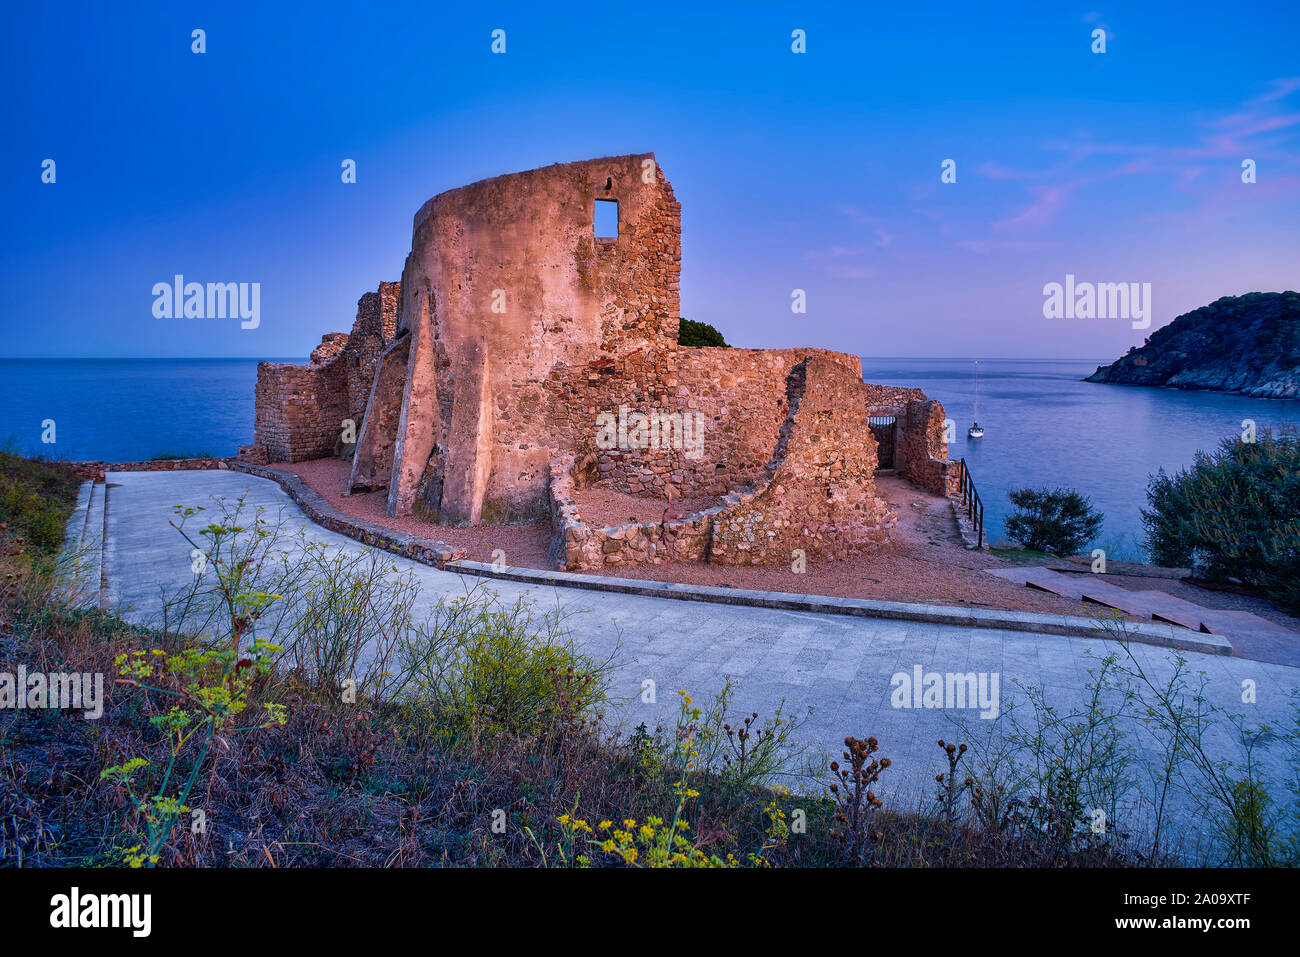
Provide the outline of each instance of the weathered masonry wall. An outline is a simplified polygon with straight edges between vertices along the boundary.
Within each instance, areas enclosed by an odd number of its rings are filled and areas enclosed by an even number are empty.
[[[554,463],[551,496],[553,539],[550,556],[559,569],[577,570],[635,563],[702,560],[720,564],[791,564],[801,553],[804,560],[836,559],[874,550],[886,542],[897,519],[875,492],[876,444],[868,424],[871,387],[862,382],[855,363],[841,362],[823,355],[812,355],[791,366],[780,381],[782,420],[772,429],[734,429],[757,446],[769,437],[763,468],[720,496],[718,505],[673,523],[632,523],[601,529],[583,523],[574,492],[597,480],[609,486],[612,473],[595,453],[561,458]]]
[[[361,422],[349,482],[349,491],[367,491],[387,488],[390,478],[410,350],[411,336],[405,335],[388,346],[375,362],[370,394]]]
[[[958,493],[959,477],[955,463],[949,462],[945,431],[945,415],[943,407],[937,400],[922,399],[907,401],[900,417],[902,462],[900,472],[915,485],[933,494],[950,495]]]
[[[255,399],[255,425],[254,448],[245,456],[272,462],[294,462],[333,455],[340,450],[344,419],[353,419],[355,430],[361,428],[378,359],[395,332],[397,300],[400,290],[399,283],[381,282],[378,291],[362,295],[351,334],[327,333],[306,366],[280,363],[259,363]]]
[[[875,492],[874,475],[877,465],[877,446],[869,428],[865,386],[859,373],[821,357],[812,357],[790,371],[788,412],[773,459],[776,467],[751,501],[740,504],[715,518],[709,561],[722,564],[790,564],[798,549],[806,559],[836,559],[871,550],[886,542],[896,519]]]
[[[404,270],[399,326],[410,329],[418,345],[408,377],[408,392],[429,380],[421,403],[406,402],[407,416],[399,439],[389,511],[400,514],[421,501],[424,513],[445,521],[470,523],[539,517],[545,514],[549,460],[573,438],[555,429],[567,415],[548,383],[582,377],[590,365],[638,351],[654,352],[675,346],[679,313],[680,205],[651,153],[566,164],[491,179],[435,196],[416,214],[411,252]],[[597,200],[618,202],[618,238],[596,239],[593,227]],[[442,482],[424,467],[430,458],[442,458]],[[430,331],[431,350],[419,353],[425,330]]]
[[[378,291],[365,293],[359,301],[355,323],[342,352],[347,383],[349,413],[359,428],[364,416],[380,358],[395,336],[400,282],[381,282]]]
[[[340,431],[340,423],[346,416],[346,382],[341,369],[335,362],[324,366],[302,366],[272,363],[259,363],[255,396],[255,426],[254,445],[263,448],[267,461],[294,462],[324,457],[333,454]]]
[[[628,354],[617,361],[596,362],[581,379],[552,383],[565,417],[557,426],[569,434],[575,451],[596,456],[598,477],[608,487],[635,495],[720,496],[735,487],[757,483],[768,471],[788,409],[787,381],[792,369],[810,357],[818,356],[849,370],[861,382],[860,358],[818,349],[766,350],[674,347]],[[632,437],[620,447],[601,448],[597,417],[604,413],[618,418],[622,406],[630,413],[697,415],[701,431],[690,433],[695,443],[658,443],[658,447],[642,447]]]

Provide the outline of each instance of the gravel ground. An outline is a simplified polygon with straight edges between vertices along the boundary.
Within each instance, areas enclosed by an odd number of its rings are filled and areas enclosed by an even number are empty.
[[[837,562],[809,563],[805,572],[796,573],[788,566],[723,566],[694,563],[676,563],[660,566],[625,566],[603,572],[620,577],[775,591],[1075,615],[1087,615],[1096,611],[1075,601],[1009,583],[985,573],[984,569],[1004,567],[1009,563],[986,552],[968,551],[962,544],[948,500],[922,492],[897,476],[878,476],[876,485],[899,517],[894,542],[879,553]]]
[[[549,522],[471,527],[436,525],[412,516],[389,517],[385,514],[387,490],[345,496],[343,492],[350,474],[350,463],[333,458],[293,463],[271,463],[272,467],[297,474],[305,483],[341,512],[397,531],[405,532],[465,549],[467,560],[493,562],[492,552],[497,549],[504,551],[506,564],[522,567],[549,568],[547,557],[551,534]]]
[[[574,498],[584,522],[604,527],[633,522],[639,523],[664,521],[664,505],[668,505],[667,520],[681,519],[718,504],[718,500],[711,498],[676,498],[669,504],[666,499],[637,496],[593,486],[574,491]]]
[[[986,552],[967,551],[962,545],[948,501],[919,491],[899,477],[881,476],[877,485],[899,516],[895,542],[880,553],[846,561],[809,563],[804,573],[795,573],[788,567],[720,566],[689,562],[604,569],[603,575],[749,589],[1079,615],[1095,612],[1080,603],[1006,582],[983,572],[987,568],[1005,567],[1009,563]],[[548,569],[547,552],[551,535],[548,523],[460,528],[428,523],[413,517],[390,518],[385,515],[386,491],[343,496],[350,466],[341,460],[326,459],[295,463],[274,463],[274,467],[295,473],[342,512],[387,527],[465,548],[470,559],[491,562],[493,549],[503,549],[508,565]],[[662,515],[662,502],[587,488],[585,501],[621,523],[642,510],[655,519]],[[696,509],[699,502],[678,499],[673,508]]]

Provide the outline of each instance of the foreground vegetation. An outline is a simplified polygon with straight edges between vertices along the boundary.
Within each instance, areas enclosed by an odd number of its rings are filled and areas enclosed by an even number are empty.
[[[1022,488],[1007,493],[1015,509],[1005,522],[1006,535],[1023,550],[1059,556],[1068,556],[1082,551],[1101,529],[1105,518],[1092,507],[1088,499],[1074,489]]]
[[[68,600],[52,546],[35,547],[23,522],[40,522],[43,508],[23,508],[9,527],[0,608],[0,671],[103,671],[111,681],[101,721],[55,710],[0,711],[0,861],[20,865],[255,866],[394,865],[651,866],[1096,866],[1165,864],[1188,852],[1168,838],[1176,802],[1193,802],[1215,838],[1205,863],[1294,864],[1296,799],[1271,793],[1250,754],[1235,764],[1208,750],[1206,729],[1220,714],[1185,667],[1159,683],[1123,650],[1098,663],[1088,706],[1066,714],[1027,688],[1024,707],[1004,715],[1009,734],[935,743],[932,794],[917,807],[889,807],[880,796],[897,772],[886,741],[848,736],[839,759],[827,765],[799,748],[800,717],[785,712],[736,714],[730,683],[709,701],[678,695],[675,719],[658,726],[612,727],[608,719],[612,661],[594,659],[571,639],[565,616],[502,600],[481,588],[421,612],[417,586],[379,552],[331,550],[286,533],[277,516],[231,501],[210,510],[177,507],[174,526],[193,548],[193,586],[170,598],[156,628],[144,629]],[[73,492],[38,462],[11,480],[66,511]],[[1142,722],[1163,759],[1158,781],[1142,778],[1128,724]],[[1125,815],[1144,798],[1153,828],[1129,832]],[[1263,741],[1260,730],[1240,727],[1247,743]]]
[[[1236,582],[1259,589],[1288,611],[1300,614],[1300,434],[1293,429],[1277,435],[1265,430],[1251,442],[1227,437],[1213,454],[1199,453],[1193,465],[1169,477],[1162,469],[1152,480],[1147,493],[1151,508],[1143,511],[1148,550],[1157,564],[1190,568],[1209,581],[1220,583]]]

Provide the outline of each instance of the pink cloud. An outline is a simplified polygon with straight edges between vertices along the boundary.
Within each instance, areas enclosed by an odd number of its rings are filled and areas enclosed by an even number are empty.
[[[1037,229],[1046,226],[1065,207],[1071,188],[1063,185],[1030,187],[1029,191],[1034,198],[1031,204],[1012,216],[994,222],[991,228],[998,232]]]

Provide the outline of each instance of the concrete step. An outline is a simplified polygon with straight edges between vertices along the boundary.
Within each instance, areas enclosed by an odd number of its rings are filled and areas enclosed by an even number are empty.
[[[1200,606],[1180,598],[1158,590],[1134,591],[1107,584],[1106,587],[1089,589],[1088,600],[1097,600],[1133,615],[1141,615],[1194,630],[1210,632],[1209,628],[1203,628],[1202,615],[1206,610]],[[1094,592],[1098,594],[1098,598],[1091,597]]]
[[[1246,611],[1206,609],[1204,617],[1208,630],[1229,639],[1237,656],[1281,664],[1294,665],[1300,664],[1300,633]]]
[[[1029,587],[1077,600],[1082,600],[1087,586],[1091,583],[1079,578],[1060,574],[1046,569],[1037,568],[1028,570],[1024,578],[1024,584]]]
[[[1229,642],[1238,656],[1290,665],[1300,662],[1300,633],[1249,612],[1208,608],[1158,589],[1132,590],[1113,585],[1094,575],[1065,574],[1041,567],[1022,566],[989,571],[1001,578],[1064,597],[1116,609],[1132,616],[1141,616],[1201,633],[1217,635]]]

